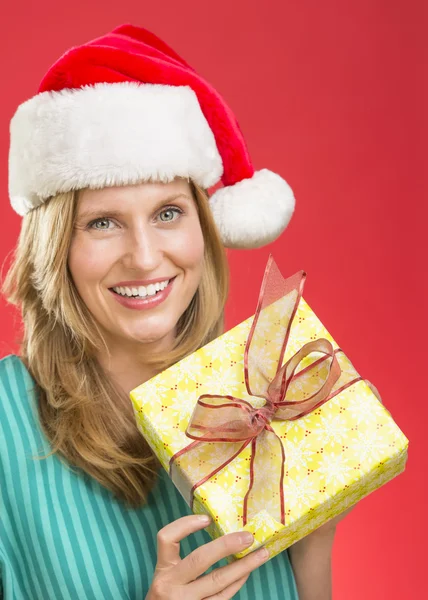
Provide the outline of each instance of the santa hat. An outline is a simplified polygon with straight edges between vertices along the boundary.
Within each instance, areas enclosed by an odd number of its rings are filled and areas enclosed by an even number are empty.
[[[273,241],[286,228],[294,211],[295,201],[291,188],[280,176],[266,169],[255,172],[239,126],[230,108],[212,86],[158,37],[143,28],[125,24],[104,36],[69,50],[51,67],[42,80],[37,94],[19,106],[10,123],[9,192],[12,208],[22,216],[55,194],[76,189],[135,184],[146,181],[168,182],[179,176],[189,178],[204,188],[210,188],[221,180],[223,185],[210,197],[210,205],[225,246],[237,248],[259,247]]]

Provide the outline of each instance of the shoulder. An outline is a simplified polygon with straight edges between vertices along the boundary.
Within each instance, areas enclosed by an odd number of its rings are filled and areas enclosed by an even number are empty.
[[[10,355],[0,360],[0,473],[2,464],[8,470],[13,461],[18,462],[25,459],[27,454],[31,455],[37,452],[37,444],[40,444],[40,428],[38,424],[37,409],[37,386],[20,357],[16,355]]]
[[[20,357],[16,355],[8,355],[0,360],[0,412],[2,412],[13,409],[17,402],[27,399],[35,393],[36,386],[34,381]]]
[[[0,359],[0,385],[5,386],[3,385],[15,386],[22,381],[33,381],[24,363],[19,356],[12,354]]]
[[[14,354],[10,354],[0,359],[0,373],[2,373],[7,368],[12,366],[13,368],[17,366],[20,368],[21,366],[25,369],[24,363],[23,362],[19,356]]]

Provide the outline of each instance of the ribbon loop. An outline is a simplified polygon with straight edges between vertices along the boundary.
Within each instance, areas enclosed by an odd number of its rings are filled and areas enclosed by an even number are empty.
[[[274,402],[282,408],[276,413],[276,418],[281,419],[294,420],[307,414],[326,401],[331,390],[340,377],[341,369],[332,345],[327,339],[322,338],[305,344],[280,370],[268,389],[269,398],[279,398]],[[332,359],[324,382],[311,396],[306,397],[308,391],[314,386],[309,383],[315,378],[315,382],[318,387],[321,377],[318,372],[318,368],[326,368],[320,365],[330,357]],[[301,362],[313,352],[324,354],[324,358],[319,359],[297,373],[296,369]]]

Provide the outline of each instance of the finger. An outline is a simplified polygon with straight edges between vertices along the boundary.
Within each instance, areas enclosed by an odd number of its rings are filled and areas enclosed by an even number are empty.
[[[232,585],[237,581],[250,573],[269,558],[263,554],[264,549],[258,550],[231,564],[216,569],[193,582],[188,586],[193,595],[190,597],[203,598],[223,592],[226,588]]]
[[[175,564],[181,560],[180,553],[180,541],[192,533],[209,526],[209,521],[205,520],[199,515],[190,515],[178,519],[170,523],[158,531],[157,538],[157,567],[161,568],[173,564]]]
[[[248,574],[236,581],[221,592],[209,597],[209,600],[228,600],[232,598],[240,588],[244,585],[250,575]]]
[[[254,540],[252,534],[247,540],[244,532],[235,532],[220,537],[199,547],[183,559],[180,564],[180,569],[177,578],[178,583],[187,584],[193,581],[210,567],[220,560],[230,555],[241,551],[252,544]]]

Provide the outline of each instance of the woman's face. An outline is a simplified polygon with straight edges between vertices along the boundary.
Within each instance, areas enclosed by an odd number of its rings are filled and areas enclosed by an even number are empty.
[[[169,342],[173,339],[177,322],[188,306],[198,287],[201,277],[204,252],[204,243],[196,206],[189,183],[181,179],[168,183],[149,183],[82,191],[79,195],[76,221],[68,261],[70,271],[79,294],[109,340],[114,344]]]

